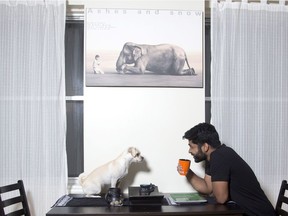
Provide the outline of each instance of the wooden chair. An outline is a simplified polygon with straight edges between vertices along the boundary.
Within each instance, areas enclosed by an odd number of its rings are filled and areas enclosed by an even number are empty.
[[[288,195],[287,193],[285,196],[285,192],[286,190],[288,194],[288,192],[288,185],[286,180],[283,180],[281,185],[280,190],[276,204],[275,211],[276,209],[277,216],[288,216],[287,208],[288,206]],[[286,210],[283,208],[283,204],[285,204]]]
[[[0,186],[0,216],[20,216],[24,215],[26,216],[30,216],[30,212],[24,187],[23,181],[19,179],[17,183],[4,186]],[[14,205],[16,206],[11,206]]]

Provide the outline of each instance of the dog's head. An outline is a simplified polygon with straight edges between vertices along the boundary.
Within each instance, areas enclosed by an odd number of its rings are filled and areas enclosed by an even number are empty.
[[[141,154],[141,153],[137,148],[133,147],[129,147],[128,150],[128,154],[131,154],[132,158],[131,162],[140,162],[144,160],[144,158]]]

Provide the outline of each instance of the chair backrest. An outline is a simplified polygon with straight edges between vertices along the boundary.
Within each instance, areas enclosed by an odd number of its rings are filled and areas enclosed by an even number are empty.
[[[278,216],[288,216],[288,210],[287,212],[288,204],[288,194],[287,194],[285,194],[285,190],[288,193],[288,185],[286,180],[283,180],[281,185],[280,190],[276,204],[276,205],[275,209]],[[283,204],[285,204],[285,206],[284,206]],[[285,209],[283,208],[285,207]]]
[[[22,180],[19,180],[17,183],[4,186],[0,186],[0,216],[7,216],[11,215],[16,216],[20,216],[24,215],[26,216],[30,216],[30,212],[28,204],[25,190],[24,185]]]

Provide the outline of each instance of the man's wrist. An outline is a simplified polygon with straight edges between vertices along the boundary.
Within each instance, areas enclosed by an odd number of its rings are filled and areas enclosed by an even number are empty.
[[[190,169],[189,169],[186,175],[187,180],[190,181],[194,174],[194,172]]]

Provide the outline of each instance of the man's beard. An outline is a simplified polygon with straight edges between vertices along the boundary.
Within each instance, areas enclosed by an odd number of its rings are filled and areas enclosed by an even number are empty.
[[[199,148],[197,154],[192,157],[194,157],[194,161],[197,163],[198,163],[207,159],[207,157],[203,152],[201,149],[202,148]]]

